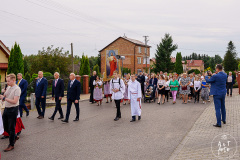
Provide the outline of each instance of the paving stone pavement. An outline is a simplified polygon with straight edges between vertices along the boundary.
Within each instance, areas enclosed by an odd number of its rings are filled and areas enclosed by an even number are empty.
[[[8,139],[0,140],[0,151],[2,155],[2,160],[89,160],[136,160],[167,160],[175,149],[183,139],[207,106],[200,103],[195,104],[192,102],[188,104],[182,104],[182,101],[178,99],[177,104],[173,105],[171,100],[163,105],[159,105],[156,103],[142,103],[142,119],[133,123],[129,122],[131,118],[130,105],[121,106],[122,117],[118,122],[113,121],[116,114],[116,109],[113,102],[107,104],[104,98],[103,105],[97,106],[86,101],[80,102],[80,122],[75,122],[71,121],[75,118],[75,108],[73,105],[68,125],[58,120],[59,114],[57,113],[54,122],[48,119],[53,113],[54,107],[47,108],[45,118],[41,120],[37,119],[37,114],[36,110],[30,112],[30,117],[25,117],[25,112],[22,120],[26,129],[22,131],[20,138],[16,143],[14,150],[6,153],[2,152],[8,144]],[[64,104],[63,109],[65,115],[66,107]]]
[[[239,150],[240,138],[240,96],[236,93],[231,97],[226,97],[226,103],[225,101],[226,109],[226,124],[222,124],[222,128],[213,127],[213,124],[216,124],[216,119],[214,105],[213,101],[205,110],[195,123],[190,131],[179,145],[175,150],[169,159],[172,160],[200,160],[207,159],[205,160],[215,159],[232,159],[239,160],[240,158]],[[228,139],[231,138],[231,142],[229,144],[230,150],[224,153],[222,152],[217,152],[219,148],[218,143],[222,144],[222,139],[217,135],[227,135]],[[237,146],[234,140],[235,137],[237,144]],[[211,146],[213,146],[213,150],[212,151]],[[225,157],[230,156],[229,158]]]

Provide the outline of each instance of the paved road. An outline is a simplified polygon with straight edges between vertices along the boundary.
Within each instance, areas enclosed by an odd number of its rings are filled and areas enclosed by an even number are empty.
[[[213,102],[209,107],[208,106],[202,114],[198,119],[190,131],[183,140],[172,155],[170,160],[178,160],[195,159],[199,160],[204,159],[208,159],[215,160],[219,159],[223,159],[240,160],[240,154],[239,149],[240,145],[240,106],[239,108],[240,101],[240,97],[237,93],[230,97],[226,97],[226,124],[222,124],[222,128],[218,128],[211,126],[216,123],[215,111]],[[224,150],[219,150],[219,141],[221,145],[220,148],[224,148],[223,143],[226,143],[225,147],[229,148],[231,150]],[[222,139],[225,134],[226,136],[226,140]]]
[[[70,117],[70,123],[64,124],[57,119],[53,122],[47,119],[53,112],[53,108],[47,108],[45,119],[41,120],[37,119],[37,111],[32,111],[29,117],[23,117],[22,119],[26,129],[22,131],[20,138],[17,142],[13,151],[6,153],[2,153],[2,160],[36,160],[40,159],[57,160],[75,160],[113,159],[138,159],[149,160],[153,159],[164,160],[168,159],[199,117],[208,105],[190,103],[182,105],[179,99],[175,105],[169,102],[163,105],[143,103],[142,108],[142,120],[132,123],[129,122],[131,118],[130,111],[130,105],[122,106],[122,118],[118,122],[113,121],[115,115],[116,109],[113,104],[107,104],[104,102],[102,106],[98,106],[90,104],[86,101],[80,104],[81,110],[79,122],[73,122],[75,115],[75,109],[73,105]],[[0,140],[0,147],[2,151],[8,144],[8,140]],[[64,106],[64,113],[66,110],[66,106]]]

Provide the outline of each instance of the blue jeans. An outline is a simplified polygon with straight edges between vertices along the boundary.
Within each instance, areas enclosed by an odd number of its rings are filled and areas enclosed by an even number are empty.
[[[224,121],[226,121],[226,116],[225,101],[225,94],[223,95],[215,95],[213,96],[215,107],[217,122],[218,125],[221,125],[221,120]]]

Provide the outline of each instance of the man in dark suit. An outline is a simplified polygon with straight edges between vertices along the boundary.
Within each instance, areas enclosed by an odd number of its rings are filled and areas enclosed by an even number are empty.
[[[24,79],[22,78],[22,74],[20,73],[17,74],[17,79],[18,79],[16,83],[21,89],[21,93],[20,97],[19,104],[20,117],[22,117],[23,112],[23,108],[26,112],[26,116],[29,116],[29,111],[24,102],[25,102],[25,101],[27,94],[27,90],[28,82]]]
[[[221,119],[225,125],[226,123],[226,113],[225,104],[226,88],[227,74],[222,71],[222,65],[218,64],[216,67],[216,70],[217,74],[213,75],[210,71],[206,73],[205,74],[205,78],[206,82],[211,84],[210,95],[213,95],[214,102],[216,114],[217,122],[218,123],[212,126],[217,127],[221,127]],[[207,77],[210,76],[211,76],[211,78]]]
[[[62,120],[62,122],[68,123],[70,113],[72,104],[73,103],[75,104],[76,112],[76,116],[75,120],[72,121],[79,121],[80,108],[79,107],[80,94],[81,88],[81,83],[77,80],[75,78],[75,74],[73,73],[71,73],[69,79],[70,77],[70,80],[68,84],[67,95],[67,109],[66,116],[65,120]]]
[[[144,88],[145,76],[144,76],[142,71],[140,71],[140,74],[137,79],[138,81],[141,85],[142,97],[144,94]]]
[[[50,120],[54,120],[55,114],[56,116],[57,111],[59,111],[60,117],[57,119],[62,119],[64,118],[61,106],[61,101],[63,96],[64,98],[64,82],[63,80],[59,78],[59,73],[57,72],[55,72],[54,75],[55,80],[53,81],[52,86],[52,99],[53,101],[55,97],[55,100],[56,104],[55,109],[53,115],[50,117],[49,118]]]
[[[90,92],[91,90],[90,96],[90,100],[89,101],[93,103],[94,103],[93,96],[93,92],[94,88],[93,81],[96,80],[96,71],[93,71],[93,75],[90,77],[89,86]]]
[[[38,73],[38,78],[36,82],[35,95],[36,99],[35,103],[38,113],[39,116],[36,118],[40,119],[43,119],[44,117],[45,112],[46,98],[47,87],[48,83],[46,78],[43,77],[43,73],[44,72],[40,71]],[[40,102],[41,104],[42,110],[40,107]]]

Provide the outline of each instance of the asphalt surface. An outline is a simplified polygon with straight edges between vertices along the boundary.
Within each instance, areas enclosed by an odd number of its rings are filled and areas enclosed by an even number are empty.
[[[130,105],[121,105],[122,118],[116,122],[114,120],[116,113],[116,109],[113,102],[106,105],[105,100],[101,106],[97,106],[86,101],[80,103],[80,122],[75,122],[71,121],[75,118],[75,108],[73,104],[72,108],[69,123],[64,125],[58,118],[58,112],[53,122],[47,118],[53,113],[54,108],[50,108],[46,109],[45,119],[38,120],[36,111],[31,111],[29,117],[23,117],[22,120],[26,129],[21,132],[20,139],[16,142],[14,151],[4,153],[3,150],[8,146],[8,140],[0,140],[0,151],[2,156],[2,160],[59,160],[90,160],[127,159],[138,159],[149,160],[153,159],[160,160],[165,160],[169,158],[179,144],[191,129],[197,119],[208,105],[191,103],[187,104],[183,104],[179,99],[175,105],[171,104],[171,100],[163,105],[159,105],[156,103],[142,103],[142,120],[131,123]],[[66,112],[66,106],[63,107],[64,115]]]

